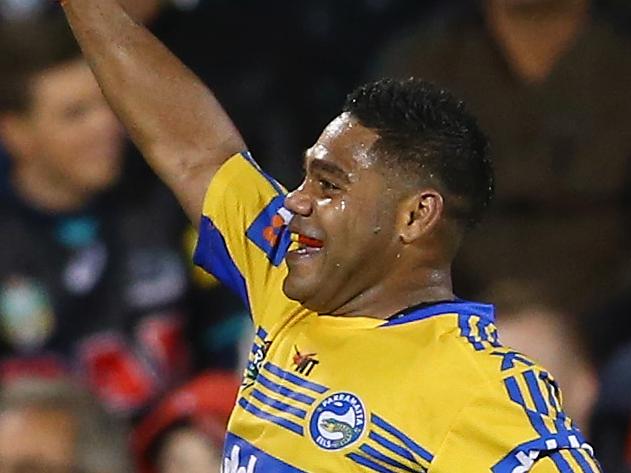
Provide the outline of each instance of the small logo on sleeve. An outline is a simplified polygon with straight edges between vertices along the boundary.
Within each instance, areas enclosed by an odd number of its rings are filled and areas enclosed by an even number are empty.
[[[266,206],[247,230],[247,237],[263,251],[273,265],[278,266],[283,260],[291,243],[290,233],[286,228],[292,216],[291,212],[283,207],[285,196],[280,195],[276,197]]]
[[[298,347],[294,346],[295,353],[293,357],[293,362],[294,370],[299,373],[305,376],[309,376],[313,370],[320,362],[315,357],[318,355],[315,353],[309,353],[305,354],[301,353]]]

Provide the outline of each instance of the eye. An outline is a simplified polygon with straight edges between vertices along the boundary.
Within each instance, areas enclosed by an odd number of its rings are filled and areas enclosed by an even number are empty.
[[[329,192],[341,190],[340,187],[339,187],[330,181],[326,179],[320,179],[319,178],[318,183],[322,191]]]
[[[74,121],[79,120],[83,118],[90,113],[91,108],[88,103],[76,103],[70,105],[63,110],[63,118],[67,121]]]

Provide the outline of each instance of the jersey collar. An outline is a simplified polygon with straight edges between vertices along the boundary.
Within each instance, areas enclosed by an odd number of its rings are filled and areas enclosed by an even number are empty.
[[[448,301],[444,301],[433,303],[424,303],[405,309],[391,317],[381,326],[389,326],[398,325],[421,320],[444,314],[455,313],[462,315],[477,315],[482,319],[490,323],[494,323],[495,317],[494,305],[468,301],[459,299]]]

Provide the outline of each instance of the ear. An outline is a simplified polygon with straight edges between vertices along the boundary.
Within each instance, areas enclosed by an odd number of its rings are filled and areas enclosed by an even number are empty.
[[[403,242],[407,244],[412,243],[423,236],[431,232],[436,226],[443,214],[444,206],[444,199],[442,195],[434,189],[424,189],[405,199],[400,208],[400,237]]]
[[[32,154],[34,146],[31,131],[31,125],[27,117],[17,113],[0,114],[0,139],[12,158],[15,159],[27,159]]]

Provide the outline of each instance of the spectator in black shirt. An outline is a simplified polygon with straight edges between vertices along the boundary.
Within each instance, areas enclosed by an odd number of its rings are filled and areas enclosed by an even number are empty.
[[[5,26],[0,55],[0,138],[10,154],[9,186],[0,203],[0,379],[37,371],[78,371],[107,406],[128,415],[140,413],[149,403],[190,374],[191,350],[185,331],[192,298],[187,269],[181,249],[185,223],[179,208],[162,187],[143,186],[142,192],[117,189],[122,176],[124,137],[122,129],[107,105],[88,66],[81,59],[79,49],[63,23],[48,19],[45,23]],[[199,305],[208,304],[208,299],[198,295],[195,300]],[[215,299],[213,310],[222,302]]]

